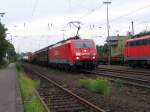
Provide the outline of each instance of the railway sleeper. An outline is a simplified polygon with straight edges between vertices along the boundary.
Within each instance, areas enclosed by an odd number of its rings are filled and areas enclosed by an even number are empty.
[[[68,112],[68,110],[72,111],[76,111],[77,112],[77,111],[88,110],[84,107],[79,105],[79,104],[76,104],[72,105],[68,105],[56,106],[50,107],[53,109],[51,110],[63,111],[67,111]]]
[[[73,101],[75,99],[69,98],[63,98],[51,97],[50,100],[53,101],[61,102],[66,101]]]
[[[77,103],[79,102],[75,100],[73,101],[63,101],[61,102],[53,101],[49,104],[52,106],[59,105],[72,105],[76,103]]]
[[[62,96],[64,95],[60,96],[62,95],[58,96],[51,95],[50,98],[53,99],[72,99],[72,97],[70,96]]]
[[[91,112],[86,109],[82,107],[76,107],[74,108],[61,108],[59,110],[59,108],[51,111],[55,112]]]

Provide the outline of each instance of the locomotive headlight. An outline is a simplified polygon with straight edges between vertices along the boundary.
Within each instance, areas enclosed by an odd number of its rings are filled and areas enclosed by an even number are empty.
[[[78,60],[81,58],[77,57],[75,58]]]
[[[91,57],[94,59],[95,59],[95,56]]]
[[[76,56],[81,56],[81,53],[76,53]]]

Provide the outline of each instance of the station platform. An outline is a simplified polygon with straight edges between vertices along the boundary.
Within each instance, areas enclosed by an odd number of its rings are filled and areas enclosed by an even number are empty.
[[[24,112],[22,101],[19,85],[19,81],[17,75],[17,71],[15,65],[16,64],[10,64],[7,68],[3,69],[0,69],[0,112]]]

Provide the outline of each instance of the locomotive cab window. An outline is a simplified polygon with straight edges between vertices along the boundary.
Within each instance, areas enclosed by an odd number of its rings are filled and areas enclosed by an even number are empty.
[[[145,40],[142,40],[142,45],[147,45],[147,39],[143,39]]]
[[[75,47],[78,48],[94,48],[93,42],[89,41],[79,41],[75,43]]]
[[[136,46],[138,46],[142,45],[142,41],[141,40],[137,40],[139,41],[136,41]]]
[[[133,40],[131,43],[130,41],[130,46],[135,46],[136,44]]]
[[[127,42],[125,46],[128,47],[129,46],[129,42]]]
[[[146,41],[145,39],[146,43],[145,41],[146,45],[150,45],[150,39],[146,39]]]
[[[148,45],[150,45],[150,37],[148,40]]]
[[[150,39],[141,39],[143,40],[139,40],[128,42],[129,46],[137,46],[150,45]],[[127,46],[128,46],[128,45],[127,44]]]

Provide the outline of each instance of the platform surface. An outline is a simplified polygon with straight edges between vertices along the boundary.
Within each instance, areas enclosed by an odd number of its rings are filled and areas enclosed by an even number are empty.
[[[17,71],[15,65],[16,64],[10,64],[7,68],[3,69],[0,69],[0,112],[23,112],[23,108],[21,96],[19,87],[19,83],[17,75]]]

